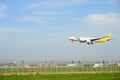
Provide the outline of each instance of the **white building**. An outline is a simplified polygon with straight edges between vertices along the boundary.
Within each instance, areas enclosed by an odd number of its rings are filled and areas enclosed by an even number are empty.
[[[118,66],[120,66],[120,63],[117,63]]]
[[[103,65],[103,63],[95,63],[93,67],[95,68],[96,67],[102,67]]]
[[[73,67],[71,66],[77,66],[77,64],[67,64],[67,66],[71,67],[69,66]]]

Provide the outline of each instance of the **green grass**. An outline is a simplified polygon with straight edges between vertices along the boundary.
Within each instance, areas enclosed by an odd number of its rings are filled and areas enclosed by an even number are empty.
[[[120,80],[120,73],[97,73],[95,74],[48,74],[34,75],[22,75],[16,76],[18,75],[6,76],[0,76],[0,80]]]
[[[114,66],[115,67],[111,66],[107,66],[109,67],[95,67],[97,68],[89,67],[47,67],[31,68],[0,68],[0,80],[120,80],[120,67]]]

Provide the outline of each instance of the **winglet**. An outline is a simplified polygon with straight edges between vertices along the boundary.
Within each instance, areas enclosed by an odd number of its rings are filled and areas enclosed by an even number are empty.
[[[106,37],[111,37],[112,35],[113,34],[110,33],[106,34]]]

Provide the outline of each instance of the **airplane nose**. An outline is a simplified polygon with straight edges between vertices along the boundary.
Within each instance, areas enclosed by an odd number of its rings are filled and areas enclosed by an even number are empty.
[[[76,39],[73,37],[71,37],[68,39],[74,41]]]

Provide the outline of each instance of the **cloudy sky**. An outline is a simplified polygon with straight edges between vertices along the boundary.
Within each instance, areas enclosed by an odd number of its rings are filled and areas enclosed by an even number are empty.
[[[6,60],[26,60],[30,61],[31,60],[35,61],[46,60],[120,60],[120,4],[119,6],[120,2],[119,0],[0,0],[0,59],[1,61]],[[93,37],[101,37],[105,36],[109,31],[110,33],[111,31],[113,40],[109,42],[103,43],[97,43],[94,45],[90,45],[77,43],[73,43],[67,39],[71,36],[74,35]]]

